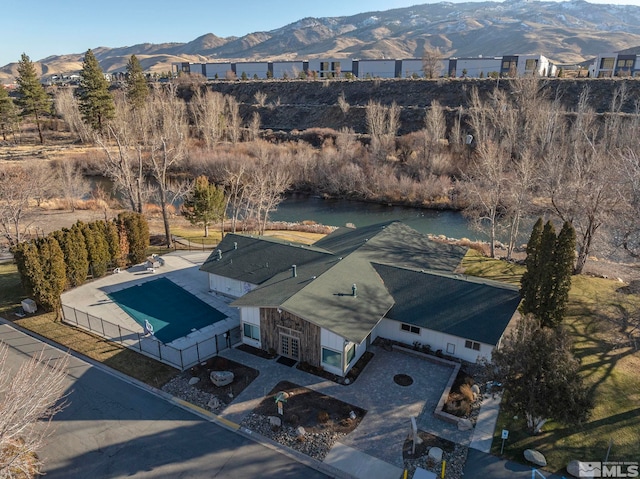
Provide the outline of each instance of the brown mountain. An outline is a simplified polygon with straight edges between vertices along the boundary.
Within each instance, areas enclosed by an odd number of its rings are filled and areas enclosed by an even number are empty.
[[[240,37],[221,38],[209,33],[187,43],[143,44],[118,48],[99,47],[93,50],[106,72],[123,71],[129,56],[135,53],[146,70],[159,72],[170,71],[172,61],[266,60],[321,57],[368,58],[396,58],[421,57],[425,44],[440,48],[445,56],[464,56],[540,53],[559,63],[579,63],[590,59],[599,53],[623,50],[640,45],[640,6],[592,4],[579,0],[561,2],[522,0],[508,0],[503,2],[454,3],[444,2],[378,12],[368,12],[346,17],[307,18],[268,32],[256,32]],[[40,60],[43,75],[75,72],[81,68],[82,54],[53,56]],[[0,68],[0,81],[15,75],[15,63]]]

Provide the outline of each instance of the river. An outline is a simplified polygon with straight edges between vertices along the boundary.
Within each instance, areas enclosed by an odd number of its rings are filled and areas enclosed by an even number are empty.
[[[322,224],[334,226],[345,226],[348,222],[358,227],[394,220],[400,220],[420,232],[456,238],[468,238],[474,240],[488,240],[487,236],[470,228],[469,223],[460,212],[431,210],[399,206],[390,206],[364,202],[335,199],[325,199],[313,196],[295,195],[286,198],[270,216],[271,221],[300,222],[307,220]]]

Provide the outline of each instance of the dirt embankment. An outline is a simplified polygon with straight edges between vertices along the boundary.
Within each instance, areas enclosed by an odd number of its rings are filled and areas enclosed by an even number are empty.
[[[401,108],[400,135],[419,130],[424,126],[424,109],[436,100],[448,110],[448,120],[451,124],[458,114],[458,107],[468,107],[471,89],[477,88],[481,97],[485,97],[496,87],[507,90],[513,87],[507,79],[449,79],[427,80],[397,79],[393,80],[374,80],[268,81],[253,80],[247,81],[218,81],[208,84],[212,90],[234,96],[239,103],[242,117],[247,121],[255,111],[260,114],[262,127],[266,129],[291,131],[313,128],[332,128],[337,130],[344,127],[353,128],[356,133],[366,133],[365,107],[369,100],[387,105],[394,102]],[[542,92],[551,100],[559,98],[562,105],[568,111],[574,111],[584,87],[589,87],[589,102],[597,113],[604,113],[610,109],[614,93],[624,83],[627,89],[627,99],[620,110],[624,113],[632,113],[635,107],[634,99],[640,97],[640,82],[636,79],[541,79]],[[342,96],[349,106],[346,112],[339,107],[338,100]],[[266,94],[266,100],[259,106],[255,93]],[[190,91],[183,91],[186,97],[190,96]]]

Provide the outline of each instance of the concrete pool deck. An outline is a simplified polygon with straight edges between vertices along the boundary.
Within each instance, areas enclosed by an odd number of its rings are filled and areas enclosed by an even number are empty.
[[[156,268],[154,272],[149,272],[144,264],[134,266],[92,281],[62,294],[62,304],[103,320],[130,331],[144,333],[143,328],[110,298],[108,294],[130,288],[162,277],[166,278],[215,309],[224,314],[226,318],[202,329],[188,334],[169,343],[173,347],[183,349],[217,335],[222,334],[239,325],[239,315],[237,309],[229,306],[231,299],[209,293],[207,274],[198,269],[210,254],[209,252],[191,252],[179,251],[163,255],[164,265]]]

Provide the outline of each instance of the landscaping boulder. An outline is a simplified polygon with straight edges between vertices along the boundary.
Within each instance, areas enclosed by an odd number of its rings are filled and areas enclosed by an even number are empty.
[[[213,384],[218,387],[225,386],[233,382],[234,378],[233,372],[229,371],[212,371],[210,374],[210,378]]]
[[[197,384],[200,380],[201,379],[197,377],[193,377],[191,378],[190,378],[188,383],[189,385],[193,385]]]
[[[547,465],[547,461],[543,454],[536,450],[530,449],[524,450],[524,456],[526,460],[538,466],[543,467]]]
[[[299,440],[301,440],[305,438],[306,432],[304,428],[305,427],[300,426],[296,428],[296,435],[298,439]]]
[[[207,405],[208,405],[209,409],[213,410],[217,409],[220,405],[220,401],[217,396],[213,396],[209,401]]]
[[[436,463],[441,463],[442,461],[443,451],[441,448],[435,447],[431,447],[429,450],[428,455],[428,459]]]
[[[473,384],[471,387],[471,390],[473,394],[479,395],[480,393],[480,389],[478,385],[477,384]]]
[[[457,423],[457,427],[459,431],[467,431],[473,429],[473,426],[472,421],[466,418],[460,418]]]
[[[268,418],[269,420],[270,426],[273,431],[280,429],[282,425],[282,421],[281,418],[273,416],[269,416]]]
[[[574,477],[581,477],[580,468],[580,461],[576,460],[571,460],[566,467],[568,474]]]

